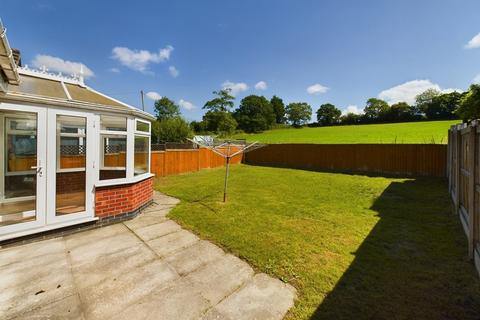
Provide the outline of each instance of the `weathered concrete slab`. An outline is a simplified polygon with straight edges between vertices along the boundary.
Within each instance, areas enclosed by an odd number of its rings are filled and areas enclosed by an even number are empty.
[[[235,256],[224,253],[222,249],[196,236],[165,217],[178,200],[156,193],[156,206],[133,220],[99,229],[78,233],[65,237],[0,250],[0,319],[199,319],[214,320],[261,319],[280,319],[293,304],[295,293],[293,288],[263,274],[254,276],[254,272],[248,264]]]
[[[165,257],[165,256],[183,248],[185,248],[193,244],[200,239],[192,233],[185,230],[180,230],[180,231],[163,236],[164,237],[157,238],[147,242],[147,246],[148,245],[160,256]]]
[[[253,269],[246,263],[238,258],[229,254],[212,262],[186,276],[196,289],[200,291],[205,298],[209,300],[212,305],[214,305],[229,295],[241,286],[247,281],[251,279],[254,273]]]
[[[56,301],[50,304],[45,305],[31,311],[25,313],[14,319],[24,319],[47,320],[83,320],[85,319],[82,312],[79,298],[77,294],[67,297],[61,300]]]
[[[144,299],[124,310],[119,314],[115,316],[115,319],[123,319],[128,320],[133,319],[172,320],[170,319],[181,320],[193,320],[199,319],[206,310],[211,307],[207,300],[197,291],[193,290],[189,282],[183,279],[174,282],[171,286],[156,292]]]
[[[131,270],[129,273],[123,274],[117,277],[111,277],[96,285],[79,290],[81,300],[85,306],[84,311],[85,316],[89,319],[105,319],[117,314],[128,306],[134,304],[150,295],[152,291],[167,287],[172,281],[179,278],[178,274],[166,263],[160,260],[156,260],[147,264]]]
[[[215,307],[216,311],[225,316],[232,319],[242,320],[253,319],[282,319],[289,309],[293,306],[293,302],[296,296],[295,289],[277,279],[274,279],[265,274],[258,274],[244,287],[227,298]]]
[[[174,232],[181,230],[181,227],[175,222],[171,220],[163,222],[136,229],[133,230],[135,234],[139,237],[144,241],[149,241]]]
[[[191,246],[186,248],[166,257],[165,259],[179,274],[184,275],[191,272],[208,263],[224,256],[226,254],[220,248],[205,240],[202,240],[197,242]]]
[[[32,259],[28,259],[7,265],[0,268],[0,315],[5,315],[10,317],[14,317],[62,299],[68,296],[75,294],[75,289],[73,279],[65,252],[61,253],[47,254],[47,259],[43,260],[37,256]],[[50,242],[49,243],[55,248],[55,242]],[[55,260],[50,259],[54,256]]]
[[[104,255],[100,259],[96,259],[87,263],[74,266],[72,266],[72,272],[78,288],[84,288],[96,285],[106,279],[128,273],[132,270],[141,266],[158,258],[154,252],[143,244],[128,248]]]
[[[163,222],[163,221],[167,221],[169,220],[165,217],[159,217],[154,215],[150,216],[143,214],[140,215],[131,220],[125,221],[124,224],[129,228],[133,230],[151,225]]]

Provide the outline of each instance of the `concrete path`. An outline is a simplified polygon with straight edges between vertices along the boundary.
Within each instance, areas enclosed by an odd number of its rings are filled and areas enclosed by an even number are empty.
[[[201,240],[194,234],[181,228],[178,224],[166,218],[166,214],[178,203],[177,199],[156,193],[153,204],[135,219],[106,227],[62,237],[0,250],[0,319],[206,319],[231,320],[254,319],[281,319],[293,305],[296,294],[294,288],[264,274],[256,274],[248,264],[207,241]]]

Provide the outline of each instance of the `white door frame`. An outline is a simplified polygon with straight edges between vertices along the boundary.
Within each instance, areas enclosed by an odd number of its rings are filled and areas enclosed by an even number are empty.
[[[48,148],[47,161],[47,179],[49,187],[47,191],[47,217],[46,221],[47,225],[58,224],[72,221],[83,220],[94,217],[94,207],[95,159],[97,146],[95,124],[95,117],[92,113],[82,112],[60,109],[48,109],[48,130],[47,134],[48,138],[47,144]],[[57,131],[56,129],[57,115],[61,115],[86,118],[86,165],[85,163],[86,187],[85,193],[86,201],[85,206],[86,210],[78,213],[67,214],[60,216],[56,216],[56,184],[57,162]]]
[[[36,205],[35,221],[23,222],[0,227],[0,241],[1,239],[14,237],[10,235],[28,230],[44,226],[46,222],[46,215],[47,183],[46,185],[47,174],[45,165],[47,158],[47,109],[45,108],[22,105],[21,106],[7,103],[0,103],[0,110],[4,111],[35,113],[37,116],[37,158]],[[0,179],[4,179],[5,161],[5,144],[4,127],[5,123],[4,120],[1,126],[0,141],[0,148],[2,148],[4,156],[0,161]]]

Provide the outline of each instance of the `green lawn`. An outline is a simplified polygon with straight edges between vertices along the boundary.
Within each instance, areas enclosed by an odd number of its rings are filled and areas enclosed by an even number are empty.
[[[232,137],[239,139],[246,139],[250,141],[259,141],[265,143],[311,143],[326,144],[330,143],[334,144],[363,143],[426,143],[447,144],[447,132],[451,125],[461,122],[458,120],[452,121],[438,121],[386,124],[356,125],[310,128],[306,127],[298,129],[293,128],[269,130],[258,134],[238,134]]]
[[[477,319],[480,312],[480,282],[472,264],[466,260],[466,240],[457,217],[451,214],[445,181],[441,179],[407,179],[313,172],[298,170],[237,165],[232,168],[229,184],[230,188],[229,201],[225,204],[221,203],[224,168],[214,169],[158,179],[156,186],[158,190],[181,199],[181,203],[170,213],[170,217],[207,239],[211,240],[244,259],[256,268],[292,284],[299,291],[299,299],[287,318],[292,319]]]

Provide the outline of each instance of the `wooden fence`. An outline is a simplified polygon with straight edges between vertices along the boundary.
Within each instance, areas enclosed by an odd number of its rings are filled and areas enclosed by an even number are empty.
[[[381,174],[393,174],[413,176],[427,176],[446,177],[447,145],[421,144],[272,144],[245,154],[245,160],[247,164],[296,168],[321,171],[362,172]]]
[[[225,159],[206,148],[200,148],[198,149],[168,149],[164,151],[152,151],[151,160],[151,172],[158,176],[164,176],[196,171],[207,168],[213,168],[223,166],[225,163]],[[231,160],[231,164],[239,164],[242,160],[242,154],[239,154]]]
[[[469,125],[465,124],[454,126],[449,130],[448,159],[448,169],[449,191],[452,198],[455,213],[459,215],[463,227],[468,239],[468,249],[469,257],[474,260],[480,273],[480,127],[478,122],[474,122]]]

